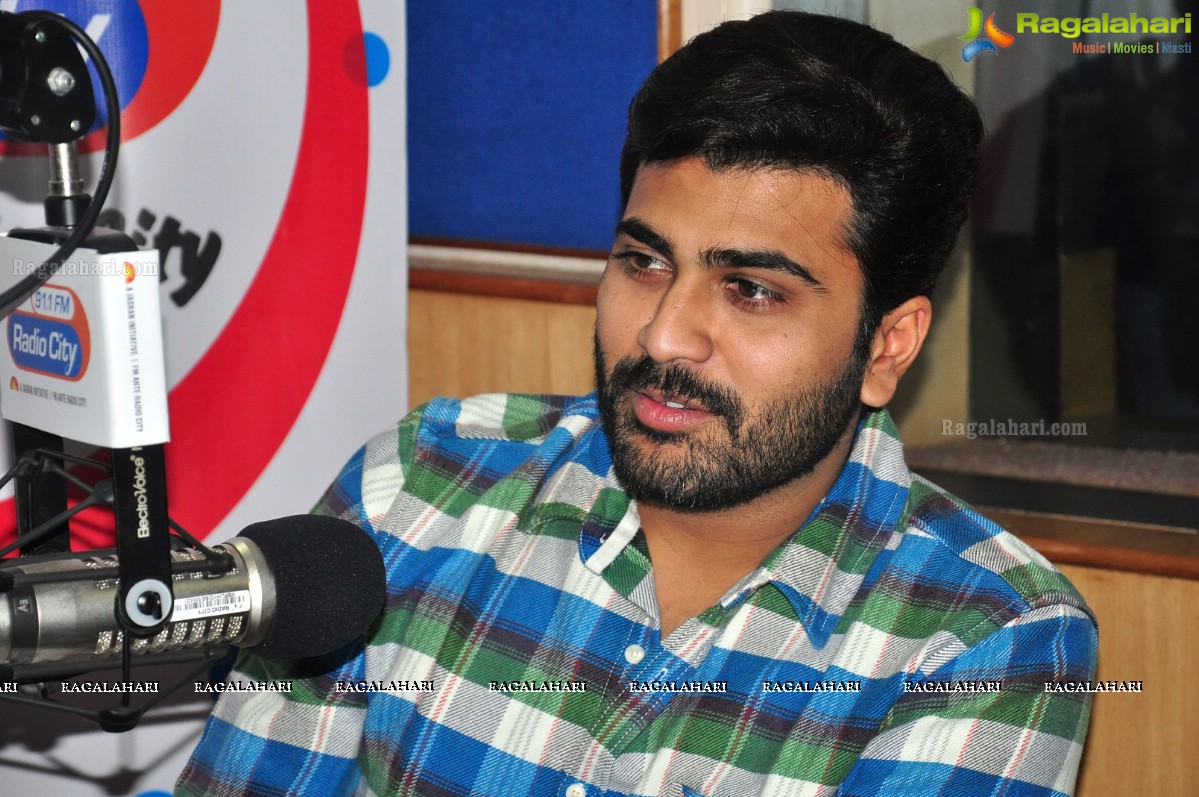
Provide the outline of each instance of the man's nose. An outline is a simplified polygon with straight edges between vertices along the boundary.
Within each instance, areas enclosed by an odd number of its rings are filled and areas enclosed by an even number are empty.
[[[664,363],[676,360],[687,360],[698,363],[706,362],[712,354],[711,326],[714,321],[713,313],[705,300],[706,287],[701,281],[675,280],[660,297],[652,315],[642,327],[638,336],[638,342],[645,352],[657,362]]]

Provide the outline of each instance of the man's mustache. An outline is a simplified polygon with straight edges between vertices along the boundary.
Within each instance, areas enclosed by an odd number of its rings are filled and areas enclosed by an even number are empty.
[[[607,388],[612,394],[624,390],[656,390],[674,400],[696,402],[712,413],[723,417],[734,438],[744,416],[744,407],[736,393],[729,388],[704,381],[689,370],[679,365],[662,365],[647,355],[640,358],[625,357],[616,364],[607,380]]]

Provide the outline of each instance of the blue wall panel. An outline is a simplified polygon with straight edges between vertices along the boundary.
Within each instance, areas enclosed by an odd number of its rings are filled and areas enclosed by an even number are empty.
[[[607,250],[619,212],[618,164],[628,101],[656,62],[657,21],[655,0],[454,0],[410,0],[407,5],[408,29],[410,231],[412,235]]]

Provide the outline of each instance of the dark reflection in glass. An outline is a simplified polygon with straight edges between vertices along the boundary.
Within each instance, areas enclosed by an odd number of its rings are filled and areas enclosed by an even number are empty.
[[[1016,46],[977,58],[977,95],[989,132],[973,221],[972,244],[974,283],[971,302],[971,409],[975,416],[1088,421],[1088,443],[1199,450],[1199,54],[1194,53],[1193,34],[1083,34],[1073,39],[1051,34],[1017,33]],[[1142,17],[1195,15],[1195,1],[1173,3],[1042,3],[1037,8],[1043,16],[1076,17],[1137,14]],[[995,20],[1016,31],[1015,12],[1000,10]],[[1081,53],[1087,44],[1105,44],[1104,52]]]

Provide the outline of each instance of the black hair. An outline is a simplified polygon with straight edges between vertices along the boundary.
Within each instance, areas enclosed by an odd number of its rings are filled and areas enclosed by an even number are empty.
[[[699,155],[711,169],[779,167],[813,171],[835,180],[846,188],[854,206],[845,241],[860,263],[865,283],[863,324],[873,331],[883,314],[915,295],[930,295],[966,217],[977,168],[983,126],[977,108],[939,66],[873,28],[847,20],[795,11],[774,11],[743,21],[727,22],[695,38],[653,70],[629,106],[627,137],[621,157],[622,204],[626,204],[639,166]]]

